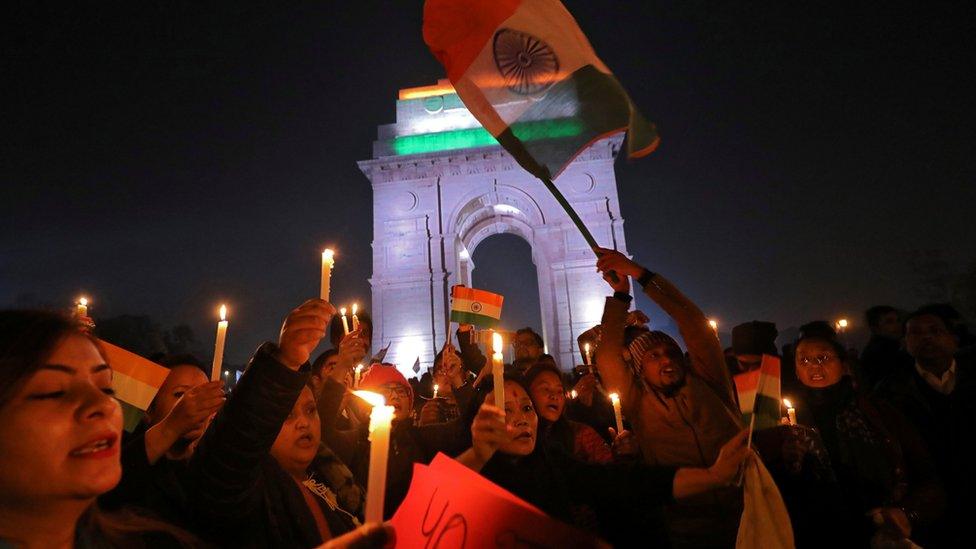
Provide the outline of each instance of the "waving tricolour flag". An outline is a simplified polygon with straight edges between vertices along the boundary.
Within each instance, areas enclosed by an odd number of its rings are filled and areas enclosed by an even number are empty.
[[[653,151],[659,140],[654,126],[639,113],[618,81],[598,57],[572,16],[558,0],[426,0],[424,10],[423,39],[445,69],[458,94],[470,112],[526,170],[545,181],[553,179],[584,149],[596,140],[624,130],[628,131],[627,153],[629,157],[640,157]]]
[[[452,296],[450,320],[461,324],[470,324],[484,328],[493,328],[500,319],[504,299],[502,295],[476,289],[456,285],[452,290]]]

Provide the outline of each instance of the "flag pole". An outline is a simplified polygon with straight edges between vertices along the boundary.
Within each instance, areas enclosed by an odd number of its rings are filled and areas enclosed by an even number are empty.
[[[599,245],[576,211],[557,187],[550,177],[539,177],[566,212],[596,256],[600,255],[596,250]],[[608,271],[607,274],[612,282],[617,282],[618,278],[614,271]]]

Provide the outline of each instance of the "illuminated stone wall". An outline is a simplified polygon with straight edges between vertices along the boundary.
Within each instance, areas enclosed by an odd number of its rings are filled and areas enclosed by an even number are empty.
[[[493,233],[515,233],[531,244],[540,293],[542,332],[547,348],[565,370],[580,362],[575,336],[599,322],[608,288],[594,269],[594,257],[579,232],[542,183],[522,170],[466,110],[447,82],[433,86],[401,90],[396,109],[396,123],[379,127],[372,159],[358,162],[361,170],[369,178],[374,192],[372,301],[375,349],[392,342],[389,357],[407,376],[418,355],[424,368],[432,363],[435,349],[443,345],[449,311],[448,290],[456,283],[470,284],[474,265],[470,257],[479,243]],[[602,245],[626,252],[622,219],[620,215],[613,163],[622,141],[622,134],[597,141],[576,159],[555,182]],[[569,128],[546,127],[546,131],[573,131]],[[503,311],[502,328],[518,328],[506,325]],[[518,306],[506,301],[506,307]]]

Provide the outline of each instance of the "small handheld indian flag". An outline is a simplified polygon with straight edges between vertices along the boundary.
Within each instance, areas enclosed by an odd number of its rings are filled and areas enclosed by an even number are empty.
[[[143,412],[147,409],[169,373],[168,369],[131,352],[102,340],[100,343],[107,357],[108,363],[112,370],[112,387],[115,392],[116,399],[122,403],[126,430],[131,432],[141,418]]]
[[[759,369],[737,375],[733,378],[738,395],[740,408],[745,423],[752,426],[754,430],[776,427],[780,422],[781,380],[780,367],[780,358],[769,355],[763,355],[761,365]]]
[[[496,325],[500,319],[504,297],[502,295],[471,288],[457,286],[452,289],[452,302],[450,320],[462,324],[471,324],[484,328],[490,328]]]

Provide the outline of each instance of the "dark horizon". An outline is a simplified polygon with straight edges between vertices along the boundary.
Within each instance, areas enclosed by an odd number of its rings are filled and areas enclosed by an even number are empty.
[[[372,190],[354,162],[368,158],[378,125],[393,122],[397,89],[435,83],[444,73],[421,41],[421,3],[381,2],[342,9],[319,3],[279,9],[236,5],[70,6],[54,11],[32,4],[12,13],[4,47],[10,97],[5,103],[4,229],[0,235],[0,305],[30,301],[67,307],[82,292],[90,296],[95,317],[146,313],[165,326],[188,322],[205,347],[211,346],[217,306],[224,301],[231,307],[227,362],[241,364],[261,340],[275,337],[287,311],[318,292],[319,252],[329,244],[337,249],[333,289],[336,303],[370,303]],[[867,306],[885,303],[908,309],[939,296],[938,280],[976,269],[976,227],[969,216],[976,199],[969,65],[973,43],[960,8],[927,5],[906,10],[762,3],[746,6],[714,6],[704,2],[647,3],[566,1],[594,47],[663,136],[660,148],[645,160],[616,163],[628,250],[637,260],[674,281],[727,331],[736,323],[757,319],[776,321],[781,333],[810,320],[848,317],[858,329]],[[535,277],[523,250],[488,244],[478,257],[487,250],[508,277]],[[539,316],[518,304],[538,303],[534,284],[513,288],[505,301],[515,321]],[[664,314],[640,295],[636,303],[659,326],[668,326]]]

